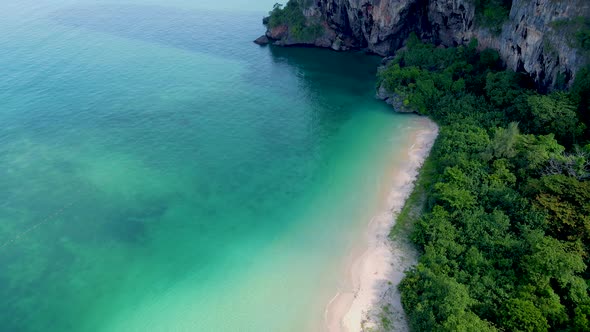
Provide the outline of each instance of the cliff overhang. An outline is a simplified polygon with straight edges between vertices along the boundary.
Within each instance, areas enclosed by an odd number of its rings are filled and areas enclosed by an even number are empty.
[[[588,52],[578,46],[572,36],[576,34],[574,22],[590,18],[590,0],[511,0],[506,11],[506,17],[492,27],[485,23],[486,17],[477,16],[476,1],[467,0],[290,0],[295,2],[305,18],[305,26],[316,26],[316,33],[304,36],[297,35],[297,30],[290,24],[269,25],[266,18],[267,32],[259,42],[287,46],[303,45],[330,48],[337,51],[360,49],[384,56],[392,55],[403,46],[410,33],[415,33],[423,40],[446,46],[465,45],[477,38],[480,49],[492,48],[497,50],[509,69],[527,73],[541,88],[564,87],[571,85],[579,68],[587,64]]]

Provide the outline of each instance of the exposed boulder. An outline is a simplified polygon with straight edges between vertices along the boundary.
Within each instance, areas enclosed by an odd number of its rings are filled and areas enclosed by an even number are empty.
[[[270,42],[269,38],[265,35],[261,36],[255,40],[254,39],[254,43],[258,44],[259,45],[266,45],[270,43]]]

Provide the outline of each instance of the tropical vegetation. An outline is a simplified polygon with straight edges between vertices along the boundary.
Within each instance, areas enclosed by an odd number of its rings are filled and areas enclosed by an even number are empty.
[[[558,91],[547,94],[539,94],[529,77],[504,69],[497,52],[492,50],[477,51],[477,41],[454,48],[438,48],[411,35],[407,45],[379,75],[379,83],[400,97],[406,105],[435,120],[442,127],[417,189],[426,195],[422,214],[412,227],[411,239],[422,253],[417,266],[408,272],[399,287],[412,328],[417,331],[590,331],[590,268],[590,130],[590,69],[581,69],[570,92]]]
[[[269,28],[275,28],[282,25],[287,26],[290,32],[290,35],[297,39],[302,40],[314,39],[323,33],[323,28],[318,22],[309,22],[302,12],[306,1],[302,0],[289,0],[285,6],[281,4],[277,3],[273,6],[273,10],[269,12],[269,16],[265,20],[265,22]]]
[[[476,10],[476,20],[479,25],[489,28],[492,32],[497,33],[501,32],[501,27],[508,17],[512,4],[512,0],[471,0]]]

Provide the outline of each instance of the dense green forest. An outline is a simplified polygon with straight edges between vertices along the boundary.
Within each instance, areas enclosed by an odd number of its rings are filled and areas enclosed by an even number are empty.
[[[405,104],[434,119],[442,128],[416,189],[427,193],[421,216],[414,224],[411,238],[421,252],[418,265],[407,273],[400,286],[403,304],[414,331],[590,331],[589,265],[590,261],[590,133],[590,69],[579,71],[575,85],[567,92],[537,93],[529,77],[503,69],[497,52],[488,49],[478,54],[475,41],[468,46],[445,49],[422,43],[413,35],[407,45],[379,75],[380,83],[401,97]]]

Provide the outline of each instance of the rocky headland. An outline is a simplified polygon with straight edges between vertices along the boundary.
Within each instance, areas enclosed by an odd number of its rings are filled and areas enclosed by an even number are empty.
[[[586,0],[514,0],[508,3],[508,17],[493,27],[485,23],[486,18],[476,15],[478,2],[473,0],[323,0],[315,1],[299,0],[297,3],[306,20],[305,26],[316,25],[315,33],[302,36],[292,25],[286,24],[267,25],[267,33],[257,41],[262,44],[270,43],[283,46],[303,45],[327,48],[339,51],[360,49],[383,56],[389,56],[402,47],[409,34],[415,32],[421,39],[443,46],[467,45],[473,38],[478,40],[480,49],[491,48],[498,50],[508,69],[526,73],[536,82],[539,88],[549,88],[557,85],[568,86],[574,81],[576,71],[586,64],[584,50],[575,45],[574,35],[577,31],[579,19],[590,17],[590,2]]]

